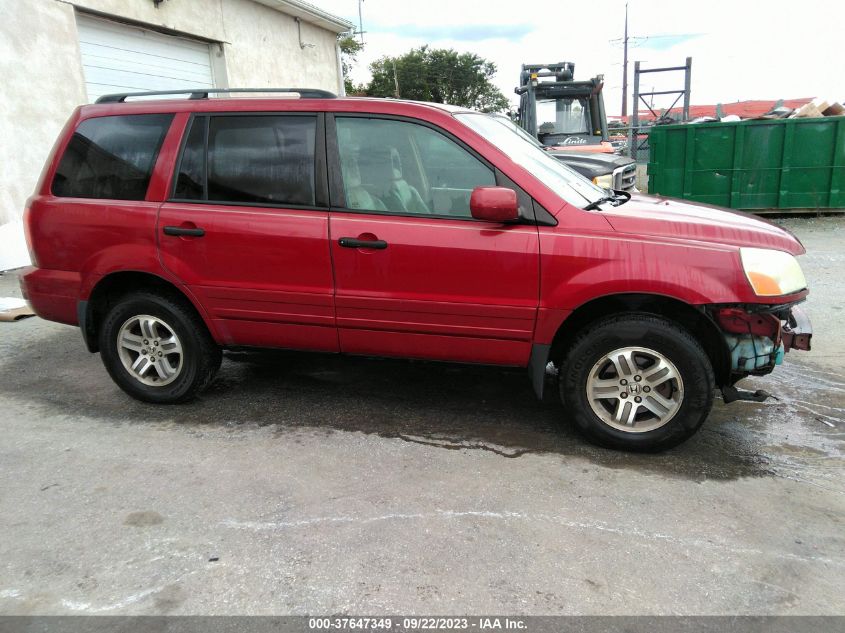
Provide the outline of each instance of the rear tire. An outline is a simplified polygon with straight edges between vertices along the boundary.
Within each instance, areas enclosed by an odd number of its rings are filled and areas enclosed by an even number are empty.
[[[210,383],[221,362],[222,355],[203,322],[191,307],[176,299],[151,292],[140,292],[123,296],[107,313],[99,329],[99,346],[103,362],[110,376],[123,391],[141,401],[164,404],[184,402],[193,398]]]
[[[578,429],[592,442],[605,447],[638,452],[658,452],[678,445],[694,434],[704,422],[712,407],[715,384],[711,362],[701,346],[687,331],[675,323],[660,317],[642,314],[630,314],[608,318],[589,326],[578,335],[562,364],[559,376],[561,398]]]

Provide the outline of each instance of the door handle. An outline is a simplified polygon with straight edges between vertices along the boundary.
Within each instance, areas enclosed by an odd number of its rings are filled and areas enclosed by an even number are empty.
[[[343,237],[338,240],[339,246],[347,248],[363,248],[383,250],[387,248],[388,244],[385,240],[363,240],[355,238]]]
[[[162,229],[164,234],[170,236],[179,236],[202,237],[206,234],[203,228],[194,228],[174,226],[166,226]]]

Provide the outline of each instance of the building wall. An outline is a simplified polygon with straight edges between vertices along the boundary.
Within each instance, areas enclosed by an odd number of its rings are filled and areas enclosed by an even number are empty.
[[[166,28],[191,36],[223,43],[223,57],[229,86],[240,87],[303,86],[303,80],[310,87],[338,91],[339,71],[336,63],[336,34],[302,20],[302,43],[314,45],[300,48],[296,22],[293,17],[251,0],[165,0],[156,8],[151,0],[68,0],[74,5],[84,10]],[[58,0],[35,0],[39,2],[55,2]]]
[[[0,0],[4,4],[0,26],[0,73],[4,84],[0,103],[0,225],[19,219],[26,199],[32,193],[45,159],[64,123],[75,106],[86,101],[86,97],[73,9],[70,5],[50,0],[31,0],[27,2]],[[7,245],[0,243],[0,250]]]
[[[341,80],[336,51],[336,33],[301,20],[302,42],[310,46],[301,49],[294,17],[249,0],[164,0],[157,8],[151,0],[0,0],[0,76],[4,77],[0,102],[0,257],[0,270],[27,263],[22,239],[9,239],[9,235],[21,237],[20,221],[26,198],[32,193],[45,160],[61,128],[74,108],[87,100],[79,49],[75,13],[76,9],[175,31],[185,35],[220,43],[211,47],[216,84],[220,87],[310,87],[337,91]]]
[[[340,80],[336,50],[336,34],[301,20],[302,41],[307,47],[300,48],[297,25],[293,18],[260,4],[246,0],[226,0],[225,5],[225,32],[222,40],[228,42],[223,46],[229,85],[233,87],[304,87],[319,88],[337,92]],[[229,11],[237,7],[238,11]]]

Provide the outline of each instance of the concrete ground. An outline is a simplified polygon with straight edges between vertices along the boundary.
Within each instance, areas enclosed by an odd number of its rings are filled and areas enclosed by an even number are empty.
[[[0,614],[484,614],[842,614],[845,610],[845,361],[845,274],[845,217],[785,221],[811,252],[802,260],[813,291],[806,307],[816,327],[813,353],[789,353],[786,365],[770,377],[746,382],[750,388],[767,388],[780,398],[765,404],[719,402],[701,432],[682,447],[658,456],[633,455],[593,448],[576,435],[556,402],[536,403],[523,371],[422,363],[290,354],[228,356],[213,387],[197,403],[162,408],[130,400],[110,381],[97,356],[85,352],[78,330],[34,318],[0,326]],[[18,293],[15,276],[0,277],[0,297]]]

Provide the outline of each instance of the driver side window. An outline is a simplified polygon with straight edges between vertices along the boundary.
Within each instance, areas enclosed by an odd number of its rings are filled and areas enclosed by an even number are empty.
[[[471,191],[478,186],[495,186],[495,173],[464,149],[442,134],[425,126],[402,121],[353,117],[337,117],[336,122],[341,172],[347,209],[386,212],[402,215],[429,215],[471,218],[469,202]]]

